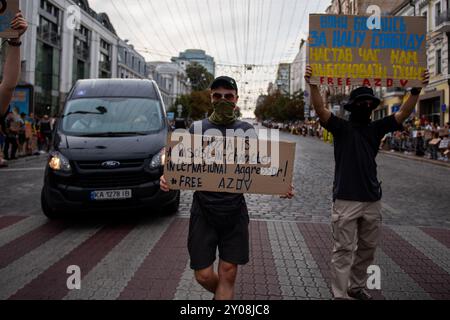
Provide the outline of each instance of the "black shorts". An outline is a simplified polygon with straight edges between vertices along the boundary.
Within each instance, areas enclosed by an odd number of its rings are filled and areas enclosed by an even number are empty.
[[[219,253],[219,258],[226,262],[238,265],[243,265],[249,263],[249,218],[247,209],[243,206],[242,214],[238,215],[235,226],[226,229],[215,226],[210,223],[199,208],[194,202],[190,218],[188,242],[188,247],[190,258],[190,265],[191,269],[196,270],[204,269],[212,265],[216,259],[216,252],[218,247]]]

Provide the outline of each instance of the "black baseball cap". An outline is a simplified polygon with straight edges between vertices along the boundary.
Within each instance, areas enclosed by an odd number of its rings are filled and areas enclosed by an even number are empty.
[[[217,78],[211,83],[210,87],[212,90],[217,88],[222,87],[229,89],[236,90],[234,91],[238,92],[238,89],[236,81],[233,78],[225,76],[221,76]]]

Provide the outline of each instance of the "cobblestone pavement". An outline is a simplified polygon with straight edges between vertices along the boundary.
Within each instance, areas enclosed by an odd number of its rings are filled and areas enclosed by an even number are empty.
[[[384,223],[390,225],[402,225],[450,227],[450,168],[439,166],[432,164],[403,159],[387,154],[379,154],[377,159],[379,179],[382,183],[383,193],[383,215]],[[246,195],[249,211],[252,218],[259,219],[305,222],[319,222],[328,223],[330,214],[332,200],[331,196],[334,171],[334,164],[333,147],[315,138],[294,136],[281,132],[281,140],[293,141],[297,143],[296,160],[294,178],[296,197],[289,202],[276,196],[260,195]],[[192,193],[184,192],[181,212],[188,215],[192,198]]]
[[[42,183],[45,156],[18,160],[0,171],[2,189],[0,197],[0,299],[212,299],[211,295],[197,284],[190,269],[187,248],[188,217],[192,192],[184,192],[179,213],[175,216],[132,215],[127,213],[109,218],[102,216],[62,221],[49,221],[41,214],[39,206],[39,194]],[[236,290],[236,299],[331,299],[329,277],[331,241],[329,218],[333,172],[333,147],[315,139],[282,134],[282,138],[297,141],[297,161],[295,169],[295,183],[297,196],[291,201],[270,196],[252,195],[246,196],[250,212],[251,256],[250,263],[239,269]],[[372,291],[376,299],[450,299],[450,230],[449,169],[383,154],[378,157],[380,178],[383,182],[384,196],[383,204],[384,218],[383,237],[374,262],[381,269],[381,290]],[[81,268],[81,290],[68,290],[67,285],[67,268],[72,264]]]
[[[186,242],[189,222],[188,218],[174,216],[147,218],[141,217],[110,219],[106,222],[101,219],[50,222],[41,216],[9,216],[0,216],[0,299],[166,299],[209,300],[213,297],[197,284],[190,269]],[[240,268],[236,288],[236,298],[248,300],[285,299],[331,299],[329,273],[331,240],[328,223],[294,222],[252,220],[250,224],[251,246],[250,263]],[[372,291],[376,299],[450,299],[450,232],[446,229],[404,226],[384,226],[382,243],[378,249],[375,264],[381,269],[381,290]],[[67,289],[67,268],[72,265],[80,266],[81,273],[81,290],[71,290]]]

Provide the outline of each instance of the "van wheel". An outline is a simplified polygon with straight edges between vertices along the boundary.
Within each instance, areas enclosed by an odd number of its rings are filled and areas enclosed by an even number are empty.
[[[60,214],[57,211],[50,207],[50,206],[45,195],[45,192],[44,187],[41,192],[41,208],[45,216],[51,220],[54,220],[60,218]]]
[[[180,191],[177,191],[177,195],[175,201],[174,201],[168,205],[163,206],[161,210],[162,214],[165,215],[172,215],[177,213],[179,209],[180,201]]]

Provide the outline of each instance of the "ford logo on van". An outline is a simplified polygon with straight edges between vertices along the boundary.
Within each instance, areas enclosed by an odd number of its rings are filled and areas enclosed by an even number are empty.
[[[100,165],[104,168],[112,169],[114,168],[118,168],[121,164],[120,162],[114,161],[108,161],[104,162]]]

